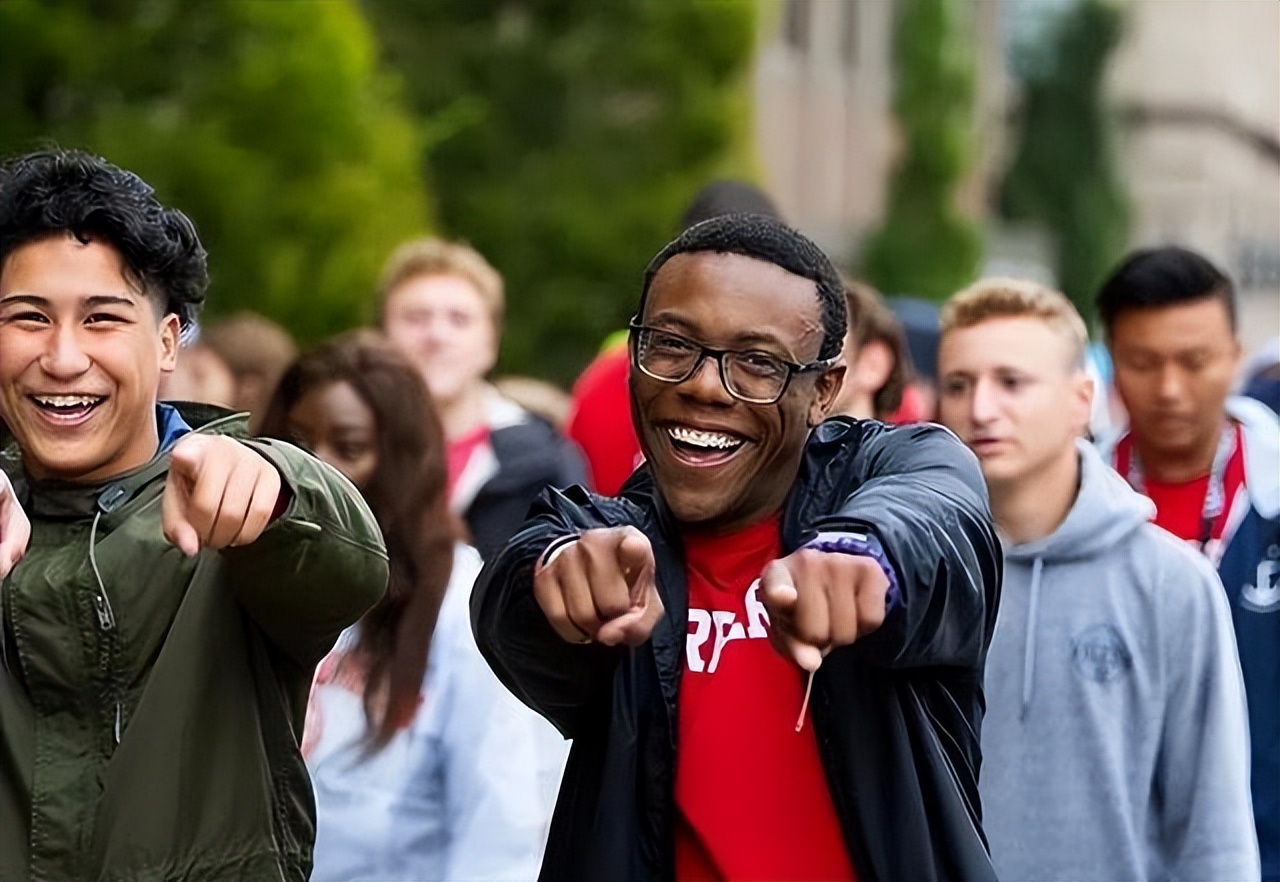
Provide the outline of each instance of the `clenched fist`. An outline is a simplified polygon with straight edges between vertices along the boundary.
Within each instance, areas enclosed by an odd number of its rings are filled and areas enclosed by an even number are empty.
[[[759,597],[769,613],[771,638],[779,652],[805,670],[812,672],[818,668],[826,654],[836,647],[848,645],[879,628],[885,620],[889,581],[879,564],[869,556],[801,549],[767,565],[762,573]]]
[[[656,588],[654,555],[648,538],[633,526],[589,529],[575,541],[555,551],[551,559],[537,567],[534,577],[534,595],[548,621],[559,636],[568,642],[639,645],[648,639],[664,611]]]
[[[281,493],[281,477],[274,465],[249,447],[230,438],[192,433],[183,437],[173,447],[170,467],[163,495],[163,530],[166,538],[188,556],[193,556],[203,547],[216,549],[253,543],[270,523]]]

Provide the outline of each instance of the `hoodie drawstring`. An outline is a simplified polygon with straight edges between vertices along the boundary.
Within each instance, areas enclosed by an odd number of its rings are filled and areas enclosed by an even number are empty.
[[[1026,719],[1033,692],[1036,650],[1036,627],[1041,577],[1043,569],[1043,558],[1038,556],[1034,560],[1033,565],[1027,616],[1026,638],[1024,646],[1024,678],[1022,694],[1021,721]]]

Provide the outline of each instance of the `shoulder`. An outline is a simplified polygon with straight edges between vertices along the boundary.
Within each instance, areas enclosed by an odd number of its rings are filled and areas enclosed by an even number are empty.
[[[1251,502],[1260,515],[1269,520],[1280,518],[1280,418],[1263,404],[1247,397],[1233,396],[1227,400],[1227,413],[1241,425],[1244,442],[1245,470],[1245,482]]]
[[[1141,585],[1161,600],[1167,609],[1182,608],[1189,616],[1201,616],[1225,600],[1218,574],[1209,560],[1181,539],[1153,523],[1145,523],[1134,532],[1130,541],[1130,557]]]

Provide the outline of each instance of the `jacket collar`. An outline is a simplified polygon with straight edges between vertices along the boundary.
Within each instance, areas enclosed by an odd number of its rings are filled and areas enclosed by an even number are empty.
[[[180,436],[196,430],[216,434],[242,435],[247,433],[247,413],[236,413],[209,405],[180,402],[172,404],[159,403],[156,410],[157,426],[161,440],[155,456],[143,466],[104,481],[87,484],[53,480],[31,481],[22,465],[20,447],[12,438],[0,454],[0,466],[10,475],[17,499],[32,518],[67,520],[91,517],[98,512],[109,515],[136,496],[142,489],[166,474],[169,462],[168,451]]]

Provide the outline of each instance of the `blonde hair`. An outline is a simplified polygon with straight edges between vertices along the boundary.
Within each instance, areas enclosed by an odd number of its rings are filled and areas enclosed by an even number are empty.
[[[944,335],[953,330],[971,327],[992,318],[1011,317],[1028,317],[1040,319],[1069,344],[1072,368],[1083,368],[1088,336],[1084,321],[1074,306],[1062,293],[1028,280],[995,277],[983,279],[956,294],[943,305],[939,319],[940,334]]]
[[[436,238],[425,238],[407,242],[399,246],[390,256],[385,264],[380,278],[376,321],[380,326],[383,322],[386,304],[396,289],[409,280],[420,277],[437,275],[458,277],[471,284],[487,307],[496,330],[501,327],[505,305],[503,279],[496,269],[477,251],[465,243],[451,242]]]

